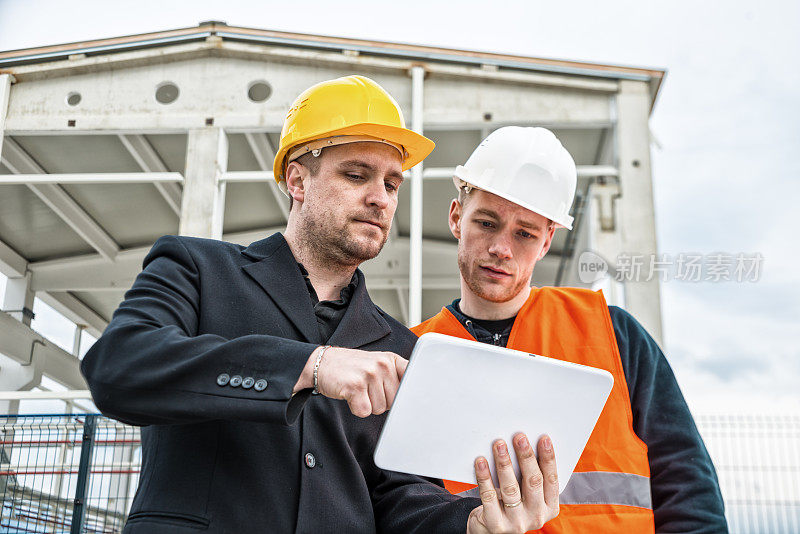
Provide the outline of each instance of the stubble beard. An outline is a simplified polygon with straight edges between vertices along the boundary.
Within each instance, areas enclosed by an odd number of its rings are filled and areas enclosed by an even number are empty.
[[[388,232],[383,232],[380,242],[361,240],[354,236],[351,225],[353,221],[349,219],[340,224],[334,224],[329,214],[320,209],[311,209],[299,222],[299,234],[304,237],[303,241],[308,250],[316,257],[325,262],[350,267],[357,266],[366,261],[375,258],[381,251],[388,238]]]
[[[498,284],[493,284],[485,280],[480,280],[481,274],[479,271],[480,267],[468,257],[465,251],[459,246],[458,255],[458,264],[461,275],[467,286],[473,294],[489,302],[498,303],[508,302],[518,295],[526,286],[525,280],[521,279],[513,286],[510,287]]]

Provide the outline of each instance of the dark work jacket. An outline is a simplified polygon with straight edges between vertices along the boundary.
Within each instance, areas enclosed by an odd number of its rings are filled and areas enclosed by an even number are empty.
[[[142,470],[125,533],[239,533],[252,532],[277,533],[464,533],[469,512],[480,503],[478,499],[460,499],[424,478],[381,470],[374,465],[373,454],[385,416],[354,417],[345,402],[312,395],[308,389],[292,397],[292,390],[311,353],[321,341],[309,294],[298,266],[283,236],[277,234],[246,247],[215,240],[172,236],[161,236],[145,258],[143,268],[103,334],[86,354],[81,366],[97,406],[106,415],[142,428]],[[328,344],[377,351],[392,351],[408,358],[416,339],[410,331],[371,303],[361,271],[357,271],[358,284],[346,312]],[[236,375],[245,381],[234,388]]]

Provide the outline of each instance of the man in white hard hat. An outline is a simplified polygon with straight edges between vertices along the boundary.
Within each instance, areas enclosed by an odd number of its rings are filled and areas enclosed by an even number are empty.
[[[142,270],[103,334],[84,357],[81,367],[99,410],[111,417],[142,427],[142,472],[124,534],[233,533],[452,533],[521,532],[557,515],[557,507],[547,505],[542,493],[526,487],[516,490],[527,498],[524,506],[502,506],[491,490],[478,499],[455,497],[427,479],[378,469],[372,457],[386,409],[390,408],[416,337],[371,302],[359,264],[377,255],[388,236],[404,171],[428,156],[434,143],[406,128],[400,108],[391,96],[375,82],[359,75],[321,82],[302,93],[288,112],[275,162],[275,179],[293,201],[286,230],[245,246],[215,240],[180,236],[161,236],[145,258]],[[556,474],[554,454],[540,449],[539,462],[527,442],[516,448],[523,475],[548,479]],[[498,470],[511,486],[517,483],[506,451],[498,455]],[[475,464],[479,478],[489,474],[485,459]]]
[[[572,219],[569,213],[578,180],[574,161],[552,132],[543,128],[503,127],[492,133],[478,146],[464,166],[457,167],[454,180],[459,195],[450,205],[449,226],[458,243],[458,261],[461,277],[461,296],[437,315],[412,329],[415,333],[438,332],[604,369],[615,377],[613,389],[567,488],[560,496],[561,515],[546,524],[540,532],[727,532],[723,503],[714,468],[672,372],[658,345],[632,316],[620,308],[607,305],[602,293],[578,288],[530,287],[534,265],[547,254],[557,228],[571,229]],[[446,487],[455,494],[475,494],[472,486],[445,480]]]

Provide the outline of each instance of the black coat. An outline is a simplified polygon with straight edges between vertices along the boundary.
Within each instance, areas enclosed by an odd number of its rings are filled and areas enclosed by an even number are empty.
[[[480,503],[477,499],[459,499],[424,478],[381,470],[374,465],[373,454],[384,416],[359,419],[351,414],[346,402],[313,395],[307,390],[292,397],[291,391],[309,357],[320,341],[311,300],[297,263],[282,235],[277,234],[246,247],[222,241],[165,235],[156,242],[144,261],[143,268],[102,336],[87,353],[81,366],[97,406],[105,415],[142,427],[142,471],[125,534],[147,533],[248,532],[281,533],[464,532],[469,511]],[[411,332],[371,303],[361,271],[357,271],[358,284],[344,317],[328,343],[336,346],[396,352],[407,358],[416,339]]]

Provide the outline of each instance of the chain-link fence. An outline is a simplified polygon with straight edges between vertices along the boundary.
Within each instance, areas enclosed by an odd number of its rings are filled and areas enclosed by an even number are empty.
[[[141,460],[139,430],[93,414],[60,415],[0,416],[0,496],[2,500],[0,511],[0,533],[112,533],[121,531],[137,484]]]

